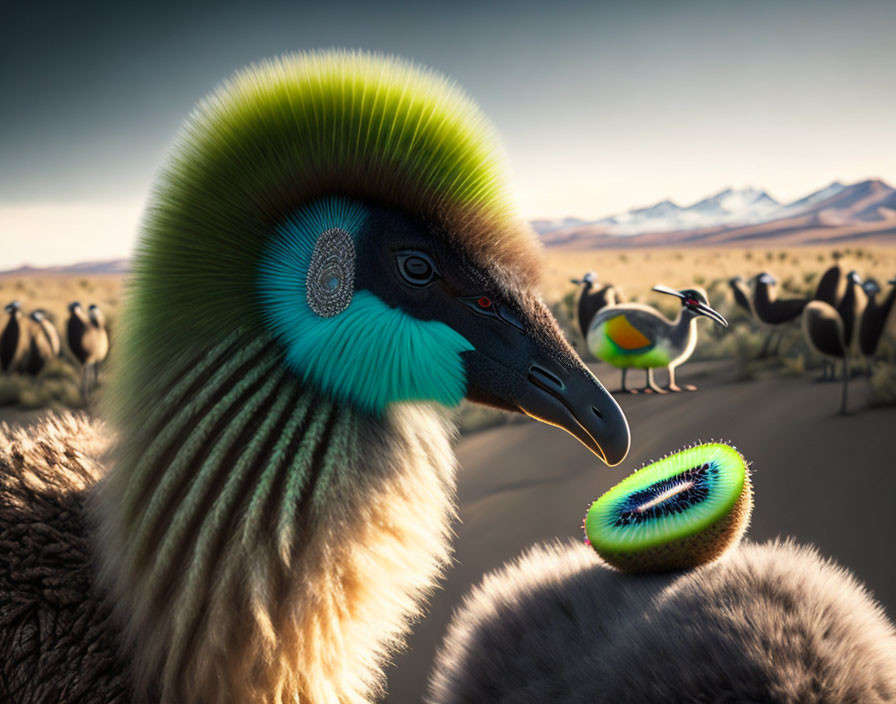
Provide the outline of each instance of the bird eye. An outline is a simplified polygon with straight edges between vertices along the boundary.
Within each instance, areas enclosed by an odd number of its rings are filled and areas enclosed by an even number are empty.
[[[439,275],[434,262],[430,257],[422,252],[414,251],[403,251],[397,253],[398,269],[403,279],[412,286],[421,287],[430,283]]]
[[[492,301],[486,296],[482,296],[477,299],[477,304],[480,308],[484,309],[488,309],[492,307]]]

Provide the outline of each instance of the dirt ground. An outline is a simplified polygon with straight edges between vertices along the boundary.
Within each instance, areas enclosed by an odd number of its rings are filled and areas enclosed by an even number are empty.
[[[483,575],[538,541],[579,536],[584,512],[593,499],[644,463],[699,440],[730,440],[752,463],[756,505],[747,538],[760,541],[784,535],[818,546],[823,553],[852,570],[870,588],[892,618],[896,615],[896,569],[892,560],[896,520],[891,504],[896,493],[896,475],[891,442],[896,426],[896,408],[869,410],[864,408],[868,382],[860,378],[851,383],[850,416],[838,417],[839,386],[777,376],[741,383],[734,382],[729,362],[683,365],[678,377],[701,386],[698,392],[655,397],[617,396],[626,413],[632,430],[632,452],[621,466],[608,470],[565,432],[527,419],[465,437],[459,442],[458,453],[462,469],[457,480],[461,523],[456,526],[455,562],[432,601],[426,617],[416,625],[408,650],[397,657],[388,674],[388,704],[420,703],[435,652],[454,607]],[[601,364],[592,368],[610,390],[618,388],[619,373]]]

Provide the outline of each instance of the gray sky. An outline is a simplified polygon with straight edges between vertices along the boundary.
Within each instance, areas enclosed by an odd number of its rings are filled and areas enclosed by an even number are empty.
[[[759,185],[781,200],[794,198],[832,181],[880,177],[896,183],[896,89],[896,2],[873,0],[834,3],[821,0],[711,0],[603,3],[537,2],[318,2],[306,8],[299,2],[136,3],[118,2],[19,3],[3,12],[0,35],[0,268],[126,256],[131,249],[144,196],[174,134],[195,101],[243,64],[287,51],[335,46],[373,49],[413,58],[457,79],[495,122],[509,154],[520,210],[527,216],[601,216],[668,197],[685,204],[728,186]]]

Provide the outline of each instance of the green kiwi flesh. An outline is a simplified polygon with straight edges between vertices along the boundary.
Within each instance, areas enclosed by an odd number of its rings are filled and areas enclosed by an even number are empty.
[[[585,518],[586,540],[606,562],[624,571],[649,572],[691,568],[718,558],[738,541],[746,528],[752,508],[752,490],[746,461],[735,448],[722,443],[710,443],[690,447],[645,466],[610,489],[593,503]]]

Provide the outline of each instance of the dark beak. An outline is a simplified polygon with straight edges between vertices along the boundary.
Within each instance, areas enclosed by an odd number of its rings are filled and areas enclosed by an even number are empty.
[[[630,433],[627,421],[620,407],[592,373],[580,363],[571,370],[554,363],[542,365],[534,364],[530,367],[527,386],[519,401],[519,410],[531,417],[569,432],[609,466],[617,466],[626,456],[630,446]]]
[[[570,279],[570,281],[571,283],[579,285],[579,284],[583,283],[582,280],[576,279]]]
[[[707,317],[708,317],[724,327],[728,326],[726,319],[718,312],[714,309],[703,304],[691,307],[698,313]]]

